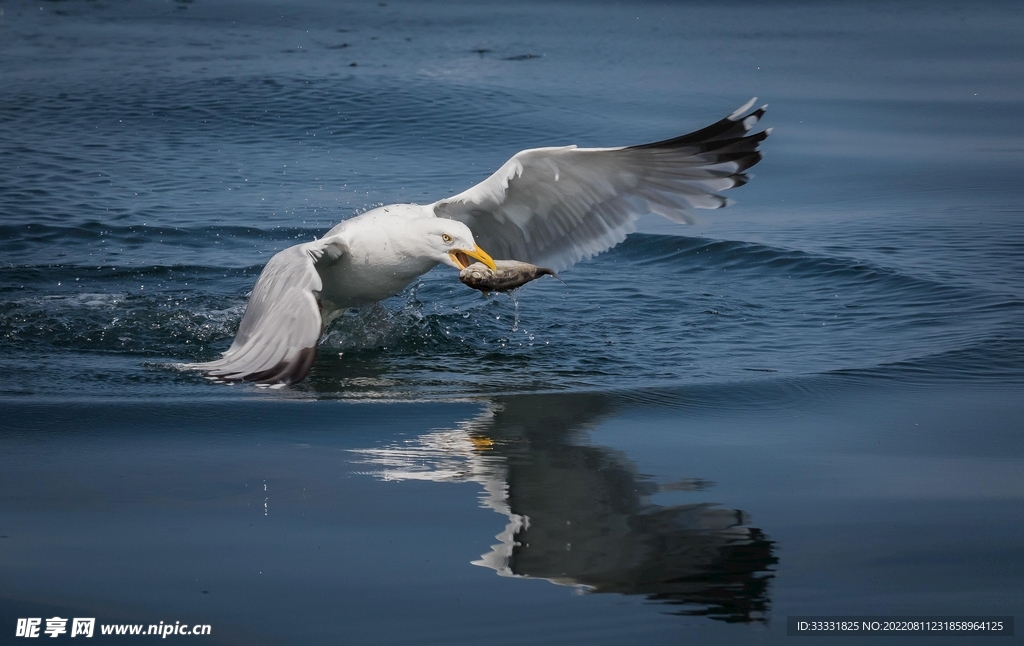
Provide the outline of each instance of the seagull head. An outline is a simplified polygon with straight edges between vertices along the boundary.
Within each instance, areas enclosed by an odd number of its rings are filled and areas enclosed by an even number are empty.
[[[472,233],[468,226],[460,222],[444,218],[436,218],[429,222],[425,232],[427,245],[433,258],[438,262],[446,264],[461,271],[473,263],[472,259],[479,260],[492,269],[496,269],[493,259],[482,249],[476,243]]]

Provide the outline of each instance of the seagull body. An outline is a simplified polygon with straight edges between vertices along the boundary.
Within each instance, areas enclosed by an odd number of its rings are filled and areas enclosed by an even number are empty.
[[[444,260],[423,244],[432,233],[439,238],[450,228],[453,249],[456,229],[462,233],[469,250],[475,250],[472,234],[447,222],[439,222],[428,205],[410,204],[396,204],[377,208],[338,224],[319,241],[311,243],[310,253],[317,253],[315,249],[328,247],[342,252],[336,260],[319,273],[324,281],[320,299],[329,311],[355,307],[378,301],[398,293],[420,276]]]
[[[692,209],[716,209],[730,204],[719,192],[745,183],[750,178],[743,172],[761,159],[758,147],[771,130],[747,134],[763,115],[766,106],[748,113],[753,99],[731,115],[701,130],[653,144],[612,148],[551,147],[520,151],[486,180],[460,194],[427,205],[399,204],[380,207],[339,223],[320,239],[288,248],[273,256],[259,276],[231,347],[218,360],[186,365],[220,381],[246,380],[268,385],[300,382],[309,372],[323,328],[340,312],[393,296],[439,263],[463,270],[475,259],[495,270],[492,256],[542,265],[557,272],[613,247],[635,230],[635,220],[650,212],[684,224],[693,222]]]

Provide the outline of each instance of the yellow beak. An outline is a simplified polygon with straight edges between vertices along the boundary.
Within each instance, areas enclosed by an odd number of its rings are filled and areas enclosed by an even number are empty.
[[[496,270],[496,266],[490,255],[476,245],[473,250],[460,250],[449,252],[450,257],[456,262],[460,269],[464,269],[471,264],[468,257],[474,258],[482,262],[492,270]]]

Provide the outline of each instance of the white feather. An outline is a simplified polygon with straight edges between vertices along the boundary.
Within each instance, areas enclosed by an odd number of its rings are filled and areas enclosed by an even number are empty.
[[[763,108],[745,116],[754,99],[710,128],[678,138],[644,146],[605,148],[550,147],[520,151],[486,180],[461,193],[431,205],[436,215],[462,221],[470,227],[478,244],[495,257],[525,261],[561,271],[581,260],[602,252],[622,241],[635,227],[635,220],[647,213],[655,213],[677,222],[693,223],[693,209],[717,209],[730,203],[717,193],[746,181],[741,172],[758,160],[757,146],[767,133],[745,137],[763,113]],[[709,130],[707,139],[698,135]]]

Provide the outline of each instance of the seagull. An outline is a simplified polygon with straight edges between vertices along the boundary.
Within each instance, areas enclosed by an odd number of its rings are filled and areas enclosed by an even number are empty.
[[[529,149],[517,153],[487,179],[461,193],[430,204],[397,204],[375,208],[339,223],[319,239],[282,250],[271,258],[256,281],[233,343],[217,360],[183,365],[219,382],[249,381],[268,386],[297,383],[309,374],[324,327],[340,313],[393,296],[440,263],[462,271],[475,259],[495,270],[494,257],[532,263],[560,271],[616,246],[635,230],[636,219],[650,212],[680,223],[694,223],[692,209],[717,209],[731,203],[718,192],[747,183],[746,170],[760,161],[759,145],[772,129],[750,134],[768,106],[751,111],[755,98],[728,116],[703,129],[655,143],[614,148],[579,148],[574,145]]]

